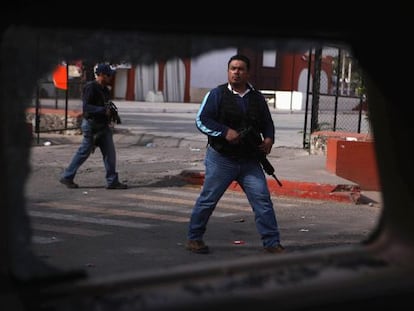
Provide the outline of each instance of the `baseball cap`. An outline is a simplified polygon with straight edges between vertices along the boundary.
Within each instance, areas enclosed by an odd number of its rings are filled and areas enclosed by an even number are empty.
[[[98,74],[105,74],[109,76],[111,76],[116,72],[109,66],[111,65],[100,63],[102,64],[98,64],[95,70],[95,73]]]

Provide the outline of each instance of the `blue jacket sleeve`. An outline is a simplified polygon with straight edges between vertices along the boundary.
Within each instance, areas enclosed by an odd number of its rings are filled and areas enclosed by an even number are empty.
[[[200,132],[206,135],[213,136],[220,136],[224,137],[227,133],[228,127],[222,124],[217,121],[219,117],[219,105],[221,98],[221,93],[219,88],[213,89],[205,95],[196,116],[196,126]]]

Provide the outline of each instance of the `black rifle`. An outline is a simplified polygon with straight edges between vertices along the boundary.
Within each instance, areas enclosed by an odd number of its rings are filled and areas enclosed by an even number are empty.
[[[258,146],[262,143],[262,139],[260,135],[250,126],[250,127],[243,129],[239,131],[242,142],[246,143],[249,147],[254,148],[255,153],[259,160],[261,164],[263,169],[266,173],[274,178],[280,187],[282,187],[282,184],[275,174],[275,170],[274,168],[267,158],[265,153],[258,149]]]
[[[121,120],[118,113],[118,109],[116,105],[111,101],[105,103],[106,108],[110,110],[110,114],[109,119],[110,122],[113,122],[117,124],[121,124]]]

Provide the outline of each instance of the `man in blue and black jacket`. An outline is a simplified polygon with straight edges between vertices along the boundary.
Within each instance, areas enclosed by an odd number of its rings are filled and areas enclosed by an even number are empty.
[[[228,83],[219,86],[206,93],[196,117],[196,127],[209,138],[205,158],[205,178],[202,190],[193,207],[188,228],[186,249],[196,253],[209,253],[209,248],[204,242],[203,237],[206,231],[208,221],[221,197],[233,181],[237,181],[245,193],[254,211],[256,226],[261,238],[264,250],[268,253],[282,253],[284,249],[280,242],[280,235],[277,221],[266,178],[257,155],[257,149],[265,154],[269,154],[274,143],[275,129],[269,108],[263,95],[249,83],[250,60],[245,55],[234,55],[228,62]],[[251,128],[262,136],[263,140],[256,148],[245,142],[241,133],[245,128]]]

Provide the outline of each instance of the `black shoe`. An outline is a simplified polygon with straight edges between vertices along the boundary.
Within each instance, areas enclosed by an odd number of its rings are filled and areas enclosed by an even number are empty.
[[[74,183],[73,180],[65,179],[66,178],[62,178],[58,181],[67,187],[68,188],[78,188],[78,184]]]
[[[119,182],[113,183],[115,184],[109,185],[105,188],[107,189],[127,189],[128,187],[127,185],[122,183],[118,181]]]

